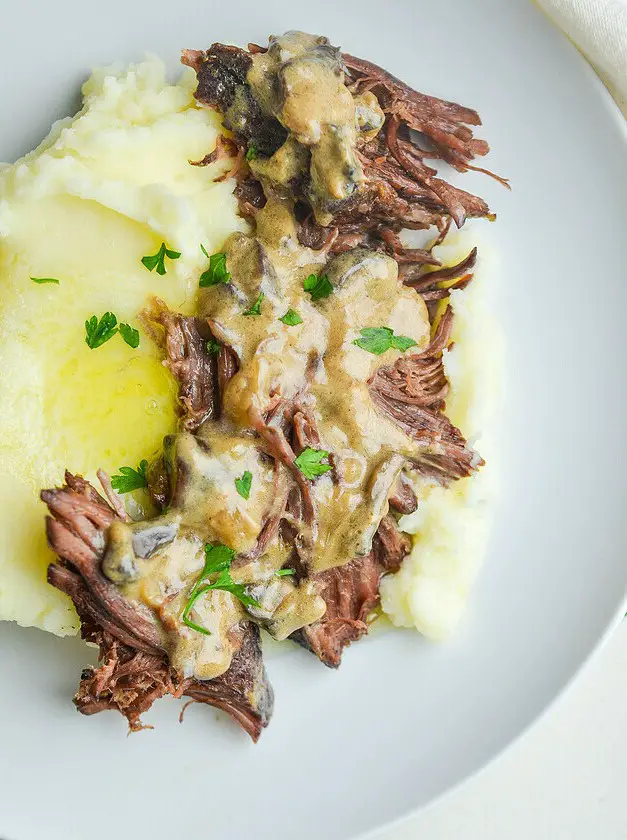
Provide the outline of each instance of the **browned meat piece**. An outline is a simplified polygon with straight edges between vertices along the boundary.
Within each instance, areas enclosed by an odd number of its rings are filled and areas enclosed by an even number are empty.
[[[391,508],[401,514],[409,514],[414,512],[418,506],[418,502],[410,479],[402,472],[397,481],[392,494],[390,497],[389,502]]]
[[[45,518],[48,541],[52,550],[79,575],[95,601],[92,611],[106,615],[111,624],[121,628],[125,638],[133,638],[136,648],[153,653],[161,651],[161,637],[156,623],[150,612],[137,609],[124,598],[116,586],[103,575],[100,565],[104,551],[106,530],[117,517],[115,513],[90,484],[80,477],[66,472],[66,486],[59,488],[41,491],[41,498],[47,504],[52,515]],[[68,581],[51,572],[52,583]]]
[[[108,710],[117,711],[127,719],[131,732],[151,727],[142,724],[141,717],[160,697],[170,694],[176,697],[187,696],[194,702],[205,703],[227,712],[250,736],[256,742],[270,719],[273,707],[273,692],[263,667],[258,628],[249,622],[242,630],[242,643],[227,674],[210,681],[190,679],[181,680],[171,668],[163,656],[149,655],[121,642],[100,627],[85,620],[82,625],[82,636],[88,641],[98,645],[100,653],[98,668],[88,667],[83,670],[79,687],[74,702],[81,714],[89,715]]]
[[[475,138],[471,127],[482,123],[476,111],[414,90],[375,64],[343,54],[348,86],[358,95],[369,91],[375,94],[386,115],[385,124],[376,137],[360,145],[358,152],[366,177],[366,184],[332,208],[334,219],[331,227],[325,228],[308,219],[300,225],[299,238],[304,245],[337,253],[360,244],[372,247],[375,239],[392,251],[382,234],[387,230],[397,232],[403,228],[425,229],[434,225],[444,233],[452,217],[460,227],[467,217],[492,217],[487,204],[481,199],[438,178],[436,169],[426,164],[424,159],[442,159],[462,172],[472,169],[491,175],[507,186],[507,181],[471,163],[475,157],[487,154],[489,147],[486,141]],[[218,108],[225,116],[225,124],[233,130],[239,145],[252,144],[265,155],[271,155],[285,140],[287,133],[276,119],[263,115],[246,82],[246,75],[254,54],[263,50],[254,44],[251,52],[215,43],[207,52],[184,51],[182,61],[196,69],[198,79],[197,100]],[[250,201],[241,190],[240,209],[243,215],[250,216],[258,209],[260,198]],[[295,181],[293,185],[299,199],[307,204],[307,177],[300,185]],[[428,145],[420,146],[411,132],[419,132]]]
[[[143,319],[155,339],[161,344],[166,354],[166,363],[179,385],[179,400],[182,418],[182,427],[188,431],[194,431],[205,421],[217,418],[219,413],[217,358],[207,350],[207,343],[213,336],[206,321],[196,317],[186,316],[170,311],[162,301],[155,300],[152,307],[144,312]]]
[[[430,271],[423,266],[401,265],[399,275],[406,285],[410,286],[423,296],[440,292],[439,297],[443,298],[449,295],[452,288],[463,288],[472,278],[472,271],[476,263],[478,249],[474,248],[465,259],[458,264]],[[456,278],[462,279],[444,289],[440,286],[443,281],[447,281]]]
[[[239,368],[239,361],[237,355],[233,349],[227,345],[221,345],[218,355],[217,366],[219,393],[223,399],[224,390],[229,381],[237,372]]]
[[[328,667],[337,668],[340,663],[343,649],[350,643],[359,639],[367,632],[366,619],[378,602],[378,594],[381,571],[380,565],[372,552],[361,558],[357,558],[346,565],[330,569],[316,576],[320,594],[327,603],[327,611],[322,619],[292,635],[292,639],[313,652]]]
[[[327,666],[336,668],[340,665],[343,649],[351,643],[360,639],[368,630],[367,618],[379,603],[379,585],[382,574],[398,570],[404,558],[411,550],[411,541],[407,535],[400,532],[394,517],[387,515],[381,522],[370,553],[343,566],[332,568],[315,576],[319,586],[319,592],[327,604],[327,611],[321,619],[292,635],[292,639],[311,651]]]
[[[231,177],[233,177],[239,180],[244,178],[248,171],[246,166],[244,149],[236,144],[233,140],[223,135],[218,135],[214,151],[204,156],[201,160],[195,161],[189,161],[190,165],[203,167],[224,159],[230,160],[231,165],[224,173],[214,178],[214,182],[221,182]]]
[[[258,210],[265,206],[266,202],[266,198],[261,185],[259,181],[252,177],[248,177],[235,185],[234,194],[238,202],[239,214],[245,218],[253,218]]]
[[[394,364],[378,368],[370,381],[371,393],[375,392],[379,395],[400,403],[428,408],[441,408],[449,387],[442,361],[442,352],[449,342],[453,319],[453,312],[449,306],[439,322],[434,336],[427,349],[419,354],[403,355]]]
[[[413,462],[418,471],[447,485],[450,481],[468,476],[485,462],[468,447],[462,434],[442,412],[449,385],[442,364],[442,351],[449,341],[453,317],[453,313],[449,306],[443,315],[430,345],[423,353],[402,357],[393,365],[379,368],[371,379],[369,385],[371,396],[380,411],[396,423],[407,434],[424,447],[424,453]]]
[[[469,448],[460,430],[455,427],[441,411],[424,408],[419,405],[402,402],[383,394],[378,388],[371,387],[372,399],[378,409],[418,443],[424,446],[423,453],[411,460],[415,469],[423,475],[433,478],[446,486],[452,481],[468,476],[485,462]]]
[[[393,516],[388,515],[382,519],[373,541],[373,554],[378,563],[385,572],[395,572],[399,570],[403,560],[411,550],[411,540],[408,535],[400,531]]]
[[[232,131],[243,145],[250,144],[261,154],[270,156],[282,145],[288,133],[277,120],[263,112],[258,102],[253,96],[246,81],[246,75],[251,63],[250,53],[236,47],[215,43],[205,52],[185,50],[181,60],[197,72],[198,85],[195,95],[196,99],[203,104],[219,109],[223,115],[225,127]]]
[[[224,675],[210,681],[191,680],[185,684],[183,693],[197,702],[206,703],[227,712],[249,735],[256,743],[262,731],[268,724],[272,715],[274,700],[274,694],[263,665],[261,648],[258,628],[253,623],[246,623],[244,631],[242,644],[229,669]]]
[[[165,460],[162,454],[161,456],[151,463],[146,470],[146,475],[147,487],[152,501],[159,510],[163,510],[170,502],[171,491],[170,480],[165,464]]]
[[[227,711],[256,741],[272,714],[273,694],[263,667],[258,629],[250,623],[241,626],[241,645],[227,673],[211,681],[182,680],[168,665],[156,624],[151,615],[125,599],[115,585],[102,575],[100,565],[106,542],[106,531],[116,517],[115,512],[87,481],[67,472],[65,487],[42,491],[42,498],[48,505],[53,516],[47,518],[49,543],[65,565],[51,564],[48,570],[48,581],[70,596],[79,614],[83,638],[98,645],[100,652],[100,666],[84,670],[75,702],[81,713],[90,714],[113,708],[126,717],[132,732],[142,728],[140,717],[158,698],[166,694],[187,695],[197,702],[203,702]]]

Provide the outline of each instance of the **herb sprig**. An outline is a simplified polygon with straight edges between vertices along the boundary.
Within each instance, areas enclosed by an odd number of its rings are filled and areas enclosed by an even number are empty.
[[[303,320],[299,314],[294,310],[290,308],[279,320],[283,323],[288,326],[294,326],[303,323]]]
[[[249,499],[252,482],[252,473],[249,471],[245,471],[240,478],[234,479],[235,486],[238,494],[246,500]]]
[[[167,248],[166,244],[163,241],[160,247],[156,254],[144,256],[141,261],[144,266],[151,272],[155,269],[159,275],[165,275],[167,271],[165,263],[165,258],[172,260],[180,259],[181,253]]]
[[[116,316],[110,312],[105,312],[99,320],[96,315],[92,315],[89,319],[85,321],[85,329],[86,333],[85,340],[90,349],[95,349],[101,346],[112,338],[118,332]]]
[[[31,277],[30,278],[34,283],[39,284],[55,284],[59,285],[60,283],[59,279],[55,278],[43,277]]]
[[[319,275],[311,274],[303,281],[303,287],[304,291],[309,292],[312,301],[314,301],[328,297],[333,291],[333,287],[329,280],[327,275]]]
[[[305,477],[311,480],[316,477],[324,474],[332,469],[332,465],[322,462],[329,456],[329,452],[325,450],[319,450],[307,447],[297,456],[294,462],[295,465]]]
[[[209,256],[205,248],[201,245],[204,254],[209,257],[209,268],[201,274],[198,285],[202,288],[210,287],[222,283],[228,283],[231,278],[230,272],[228,272],[226,264],[226,254],[219,252]]]
[[[250,308],[241,313],[245,316],[249,316],[258,317],[261,315],[261,305],[263,301],[265,296],[261,291],[254,304],[252,304]]]
[[[355,340],[351,343],[366,351],[376,355],[380,355],[390,349],[395,349],[403,352],[413,346],[416,346],[417,342],[406,336],[394,335],[393,330],[387,327],[381,327],[377,328],[365,328],[360,331],[361,338]]]
[[[208,592],[218,590],[230,592],[234,596],[246,607],[251,606],[259,608],[260,604],[246,593],[246,586],[235,582],[231,576],[230,569],[235,554],[234,550],[222,544],[212,545],[208,543],[205,547],[205,562],[202,570],[192,589],[182,615],[182,622],[192,629],[205,635],[212,635],[208,629],[192,621],[189,616],[197,600]],[[219,575],[213,583],[204,583],[213,574]]]
[[[147,486],[146,471],[148,464],[147,460],[143,459],[139,464],[137,469],[127,466],[123,466],[119,468],[119,474],[111,477],[111,484],[113,488],[119,493],[124,494]]]
[[[119,330],[121,336],[127,345],[134,349],[138,348],[140,341],[139,331],[126,323],[120,323]]]

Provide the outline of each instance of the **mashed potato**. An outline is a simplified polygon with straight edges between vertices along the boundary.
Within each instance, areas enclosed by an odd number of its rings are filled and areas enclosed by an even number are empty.
[[[39,148],[12,166],[0,167],[0,402],[2,406],[2,435],[0,439],[0,508],[3,512],[0,549],[0,617],[63,635],[77,632],[78,619],[68,598],[46,583],[45,571],[53,556],[46,546],[39,489],[62,482],[64,467],[91,477],[96,466],[113,473],[122,465],[133,466],[159,449],[163,436],[175,428],[175,387],[156,350],[137,322],[137,313],[154,293],[178,311],[192,311],[199,275],[207,265],[200,244],[210,253],[219,249],[227,234],[246,226],[237,215],[232,181],[213,183],[222,163],[199,169],[188,164],[214,148],[220,124],[215,112],[197,107],[192,96],[194,73],[185,73],[178,84],[167,84],[161,62],[150,60],[124,71],[120,68],[98,69],[84,87],[84,108],[75,118],[59,122]],[[466,291],[453,293],[455,347],[444,358],[452,388],[447,404],[448,414],[489,463],[477,475],[445,489],[424,481],[418,485],[419,509],[400,523],[414,537],[414,549],[397,574],[385,577],[381,589],[383,610],[396,626],[413,626],[434,640],[447,636],[458,622],[485,549],[489,524],[487,513],[494,472],[489,443],[500,348],[489,312],[490,270],[482,250],[478,279]],[[107,311],[141,329],[140,346],[132,350],[118,336],[93,351],[86,346],[84,320]],[[168,263],[165,276],[147,272],[140,259],[157,251],[162,241],[183,255]],[[476,227],[438,250],[446,263],[455,262],[475,244]],[[59,284],[36,285],[30,277],[53,277]]]
[[[488,463],[472,477],[454,483],[447,489],[423,480],[417,481],[418,509],[413,514],[400,518],[401,529],[413,535],[413,549],[398,573],[384,577],[381,586],[382,608],[394,625],[408,627],[414,626],[427,637],[437,640],[446,638],[455,628],[464,611],[470,587],[475,578],[484,555],[490,528],[490,502],[494,492],[493,423],[499,389],[502,352],[500,333],[492,317],[494,269],[488,248],[480,246],[476,224],[472,229],[453,237],[436,251],[445,264],[455,263],[469,252],[475,244],[479,246],[477,276],[466,290],[452,292],[451,300],[455,316],[452,338],[454,346],[444,353],[444,366],[451,384],[446,413]]]
[[[58,122],[39,148],[13,165],[0,168],[0,400],[2,415],[0,446],[0,508],[3,512],[0,549],[0,617],[63,635],[77,632],[78,620],[69,599],[46,583],[46,567],[52,558],[43,531],[44,506],[38,501],[39,488],[61,483],[64,468],[90,476],[98,466],[115,473],[121,465],[135,466],[158,449],[164,436],[175,428],[175,388],[150,339],[142,331],[136,315],[154,293],[175,309],[191,311],[200,273],[207,267],[200,243],[210,252],[217,251],[228,234],[246,225],[237,215],[232,181],[213,183],[223,164],[200,168],[188,165],[214,148],[221,123],[213,111],[197,107],[193,98],[194,73],[186,70],[179,84],[167,84],[161,62],[150,60],[124,71],[120,68],[98,69],[84,87],[84,108],[75,118]],[[85,319],[108,312],[140,329],[140,346],[132,350],[118,335],[94,351],[85,344]],[[157,251],[163,242],[183,255],[177,261],[168,261],[164,277],[147,271],[140,259]],[[36,285],[30,277],[56,278],[60,283]]]

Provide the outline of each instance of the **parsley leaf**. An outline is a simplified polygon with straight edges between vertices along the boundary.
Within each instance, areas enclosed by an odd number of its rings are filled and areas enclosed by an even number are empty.
[[[380,355],[388,350],[392,348],[403,352],[418,343],[414,340],[405,336],[395,336],[392,329],[385,327],[378,328],[367,328],[360,330],[361,338],[355,340],[351,343],[366,351],[376,355]]]
[[[325,473],[331,470],[332,466],[327,463],[322,463],[325,458],[329,455],[328,451],[322,450],[318,450],[308,447],[295,459],[294,463],[307,479],[312,479]]]
[[[220,544],[215,545],[207,544],[205,548],[205,561],[203,569],[191,590],[189,598],[182,615],[183,623],[192,629],[205,635],[212,635],[208,629],[192,621],[189,616],[197,600],[209,591],[220,590],[229,592],[239,599],[244,606],[260,606],[258,602],[247,594],[245,585],[237,583],[231,578],[230,569],[236,551],[224,545]],[[208,576],[217,573],[218,577],[214,583],[202,585]]]
[[[286,325],[290,326],[294,326],[299,324],[303,322],[303,320],[298,313],[294,310],[290,308],[279,320]]]
[[[121,336],[127,345],[134,349],[138,347],[140,342],[140,338],[139,331],[128,324],[124,323],[120,323],[119,330]]]
[[[328,297],[333,291],[333,287],[329,280],[327,275],[322,275],[318,276],[314,274],[310,274],[303,282],[303,287],[304,291],[309,292],[313,301]]]
[[[249,471],[245,471],[242,476],[234,481],[238,494],[248,501],[252,482],[252,473]]]
[[[164,242],[162,242],[161,246],[156,254],[142,257],[141,263],[150,271],[156,270],[159,275],[166,275],[165,256],[172,260],[180,259],[181,253],[167,248]]]
[[[207,352],[211,355],[217,355],[220,350],[220,344],[212,338],[206,342],[206,346]]]
[[[37,278],[31,276],[30,279],[34,282],[38,284],[45,284],[50,283],[59,285],[60,281],[55,278]]]
[[[195,586],[196,587],[201,583],[204,578],[211,574],[221,572],[229,569],[234,558],[235,554],[234,550],[222,544],[212,545],[208,543],[205,547],[205,562],[203,570]]]
[[[119,475],[112,476],[111,482],[112,488],[119,493],[124,494],[147,486],[146,471],[148,464],[147,460],[143,459],[138,466],[137,470],[127,466],[119,467]]]
[[[249,161],[256,159],[258,155],[257,149],[254,145],[250,145],[247,150],[245,157],[246,160]]]
[[[263,300],[265,296],[263,292],[261,292],[253,305],[242,313],[245,316],[252,316],[257,317],[261,315],[261,305]]]
[[[286,569],[280,569],[275,571],[274,574],[279,577],[295,575],[296,574],[296,570],[294,569],[288,568]]]
[[[110,312],[105,312],[99,320],[96,315],[92,315],[85,323],[86,336],[85,340],[90,349],[96,349],[112,338],[118,332],[116,316]]]
[[[209,257],[210,264],[208,269],[201,274],[199,281],[199,286],[203,288],[210,287],[222,283],[228,283],[232,275],[227,271],[226,262],[226,254],[218,252]],[[202,245],[205,254],[207,253]]]

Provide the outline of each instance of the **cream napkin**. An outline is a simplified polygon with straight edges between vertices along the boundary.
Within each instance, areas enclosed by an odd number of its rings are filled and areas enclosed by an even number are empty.
[[[623,112],[627,117],[627,0],[537,0],[538,4],[547,14],[570,38],[594,67]]]

